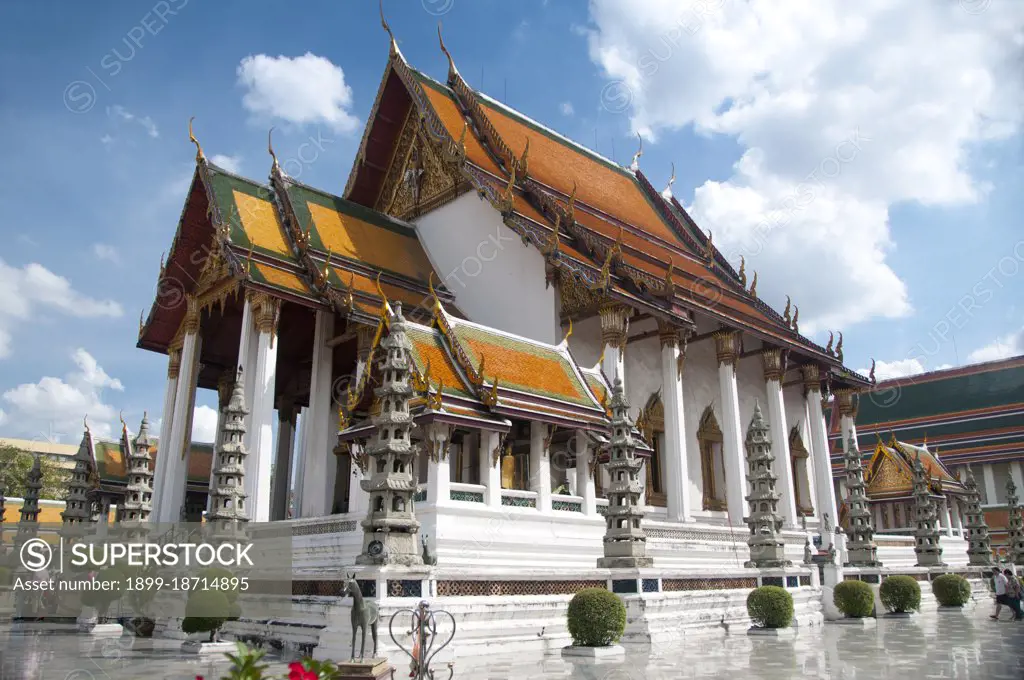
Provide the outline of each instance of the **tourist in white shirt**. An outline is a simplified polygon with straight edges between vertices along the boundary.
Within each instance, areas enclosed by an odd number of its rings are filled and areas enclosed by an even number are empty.
[[[1007,594],[1007,581],[1006,577],[1001,571],[997,570],[993,578],[996,598],[996,608],[995,613],[990,617],[993,619],[998,619],[1001,609],[1003,605],[1010,607],[1010,603]]]

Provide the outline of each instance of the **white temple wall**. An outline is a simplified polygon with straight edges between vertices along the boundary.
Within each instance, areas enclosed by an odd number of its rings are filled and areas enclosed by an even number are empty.
[[[625,383],[627,400],[630,406],[629,415],[632,420],[636,418],[638,411],[645,406],[653,394],[662,391],[661,351],[659,338],[655,336],[628,343],[625,354],[625,368],[626,376]],[[639,333],[648,329],[638,329]]]
[[[762,363],[759,354],[737,360],[737,368],[736,372],[739,403],[741,433],[745,441],[747,428],[752,420],[755,402],[759,404],[766,419],[768,418],[767,405],[767,394]]]
[[[703,479],[701,473],[701,453],[697,435],[701,418],[707,405],[712,405],[718,422],[722,423],[722,410],[714,342],[708,340],[688,346],[685,364],[683,382],[684,404],[684,425],[686,437],[687,457],[690,482],[690,498],[691,508],[697,517],[719,516],[724,517],[726,513],[716,512],[704,512],[703,507]]]
[[[524,246],[520,237],[503,224],[499,215],[490,204],[470,192],[416,220],[416,232],[431,262],[446,286],[456,297],[456,304],[472,321],[532,339],[553,344],[563,339],[557,324],[556,287],[545,287],[544,257],[532,246]]]
[[[601,354],[601,325],[599,316],[595,315],[589,318],[580,320],[573,320],[573,333],[569,340],[569,348],[572,355],[579,365],[586,367],[596,366]]]

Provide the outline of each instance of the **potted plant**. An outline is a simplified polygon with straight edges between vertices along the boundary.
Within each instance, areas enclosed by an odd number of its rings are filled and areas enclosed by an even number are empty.
[[[616,644],[624,632],[626,621],[626,609],[621,599],[615,594],[603,588],[590,588],[581,590],[574,595],[568,606],[567,615],[567,625],[573,644],[562,649],[562,656],[590,658],[607,658],[624,656],[624,649]]]
[[[218,633],[226,621],[238,619],[239,607],[237,603],[238,591],[234,589],[211,588],[212,584],[222,582],[224,578],[230,579],[232,575],[230,571],[220,568],[208,568],[199,573],[199,582],[210,588],[191,591],[187,600],[185,616],[182,622],[182,632],[191,635],[197,633],[209,633],[209,639],[205,641],[186,641],[182,646],[182,651],[195,654],[224,653],[236,647],[233,643],[218,641]]]
[[[935,578],[932,583],[932,590],[941,608],[956,609],[962,608],[971,598],[971,587],[966,578],[955,574],[944,574]]]
[[[875,621],[874,617],[875,609],[874,592],[870,585],[859,580],[847,580],[839,583],[833,588],[833,602],[836,608],[846,617],[837,621],[839,623],[867,626],[874,625]]]
[[[881,584],[879,594],[882,604],[891,615],[902,616],[907,616],[920,609],[921,591],[920,586],[916,579],[909,576],[898,575],[885,578]]]
[[[788,637],[794,634],[790,627],[794,612],[793,600],[791,594],[783,588],[778,586],[761,586],[751,591],[746,601],[748,615],[754,625],[748,630],[748,634],[761,635],[769,635],[777,637]]]

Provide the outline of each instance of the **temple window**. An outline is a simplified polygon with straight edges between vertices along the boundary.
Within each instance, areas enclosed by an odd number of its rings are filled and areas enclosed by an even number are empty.
[[[803,441],[799,423],[791,429],[789,437],[791,470],[795,496],[795,502],[798,515],[808,517],[812,516],[814,511],[811,499],[808,468],[809,462],[809,453]]]
[[[703,413],[697,433],[699,448],[701,455],[701,471],[703,491],[703,502],[702,506],[704,510],[722,511],[726,510],[725,491],[725,476],[723,450],[723,436],[714,414],[713,408],[709,405]]]
[[[456,430],[452,436],[452,444],[450,449],[451,471],[451,480],[458,483],[479,484],[480,475],[479,454],[479,436],[470,432]]]
[[[638,422],[644,438],[653,450],[651,456],[646,462],[646,478],[647,504],[652,506],[665,507],[667,503],[664,482],[664,458],[666,449],[664,415],[664,408],[659,394],[655,393],[649,399]]]

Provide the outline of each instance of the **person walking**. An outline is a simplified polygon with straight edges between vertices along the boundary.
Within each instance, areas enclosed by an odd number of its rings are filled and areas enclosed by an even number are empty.
[[[1005,574],[997,569],[994,574],[993,581],[995,596],[996,606],[995,613],[989,617],[997,621],[1003,605],[1009,606],[1009,600],[1007,596],[1007,587],[1008,583]]]
[[[1024,613],[1021,609],[1021,603],[1022,587],[1018,578],[1013,574],[1012,570],[1007,568],[1003,571],[1007,582],[1006,593],[1009,604],[1014,613],[1014,620],[1020,620],[1024,617]]]

